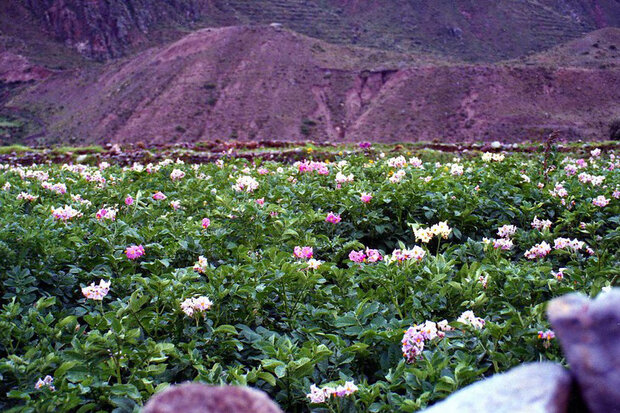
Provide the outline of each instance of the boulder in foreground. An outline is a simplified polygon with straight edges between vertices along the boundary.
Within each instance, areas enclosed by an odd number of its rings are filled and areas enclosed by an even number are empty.
[[[274,413],[282,413],[282,411],[264,392],[246,387],[224,386],[218,387],[197,383],[185,383],[180,385],[173,386],[151,398],[144,408],[142,413]]]
[[[601,413],[620,412],[620,288],[613,288],[608,292],[600,293],[594,301],[581,294],[572,294],[552,300],[548,308],[548,317],[559,340],[573,375],[578,383],[583,399],[592,413]]]
[[[426,413],[462,412],[492,413],[503,412],[544,413],[562,413],[567,411],[572,386],[570,373],[561,366],[553,363],[546,362],[526,364],[513,369],[506,373],[495,375],[485,380],[475,383],[452,395],[445,400],[425,410]]]

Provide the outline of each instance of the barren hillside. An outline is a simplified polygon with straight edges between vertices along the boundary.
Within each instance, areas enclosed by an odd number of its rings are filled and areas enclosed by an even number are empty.
[[[555,67],[510,63],[496,65],[482,64],[476,65],[442,61],[431,55],[405,55],[360,48],[336,46],[289,31],[270,27],[231,27],[197,31],[167,46],[150,49],[134,57],[112,63],[100,69],[59,73],[36,85],[23,89],[8,105],[33,110],[47,126],[47,134],[53,142],[74,137],[82,142],[185,141],[224,139],[314,139],[381,140],[385,141],[426,139],[457,140],[534,138],[553,130],[560,130],[569,138],[604,138],[611,120],[620,115],[620,71],[616,68],[601,69],[585,63],[580,67]],[[619,30],[607,29],[603,37],[613,43]]]

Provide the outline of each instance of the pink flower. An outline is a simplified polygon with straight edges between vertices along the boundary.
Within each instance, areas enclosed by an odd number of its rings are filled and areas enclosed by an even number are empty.
[[[339,223],[341,220],[341,218],[339,214],[334,214],[333,212],[329,212],[326,217],[325,220],[325,221],[330,223],[335,224]]]
[[[182,171],[178,169],[175,169],[171,172],[170,177],[172,181],[179,180],[185,177],[185,172]]]
[[[199,256],[198,260],[195,264],[193,268],[193,269],[199,273],[205,273],[209,266],[208,261],[204,256]]]
[[[305,259],[309,259],[313,258],[313,248],[307,246],[303,247],[297,246],[295,247],[294,248],[294,255],[296,258]]]
[[[313,259],[309,259],[307,263],[308,263],[308,269],[318,269],[323,262],[323,261],[318,260],[311,258]]]
[[[427,320],[423,324],[415,325],[405,331],[402,341],[401,340],[403,357],[406,359],[407,363],[412,363],[419,357],[420,357],[425,346],[425,342],[438,338],[443,338],[446,331],[451,331],[452,329],[445,320],[439,323]]]
[[[538,334],[538,338],[542,340],[544,340],[543,345],[547,349],[550,345],[550,341],[555,338],[555,334],[552,330],[548,330],[546,331],[539,331]]]
[[[470,325],[477,329],[481,329],[483,328],[485,324],[485,320],[481,318],[475,316],[473,312],[469,310],[462,313],[461,315],[457,320],[457,321],[465,324]]]
[[[554,240],[554,248],[557,249],[565,249],[567,248],[572,249],[576,251],[579,250],[584,247],[584,242],[576,239],[572,239],[560,237],[559,237]]]
[[[306,396],[310,401],[310,403],[319,404],[324,403],[329,400],[331,396],[342,398],[353,394],[358,391],[358,387],[354,383],[353,381],[347,381],[344,385],[340,385],[336,387],[327,386],[321,389],[313,383],[310,388],[310,392]]]
[[[210,219],[208,218],[203,218],[201,222],[201,224],[204,229],[207,229],[210,225]]]
[[[552,222],[549,220],[541,220],[537,218],[537,216],[536,215],[531,224],[532,227],[536,229],[541,230],[550,229]]]
[[[176,200],[170,202],[170,206],[175,210],[178,210],[181,206],[180,201]]]
[[[82,213],[81,213],[70,206],[66,205],[64,207],[54,208],[52,206],[52,213],[53,217],[57,220],[61,220],[65,222],[76,217],[82,216]]]
[[[516,233],[517,229],[516,226],[512,225],[504,225],[498,228],[498,235],[503,238],[509,238]]]
[[[362,193],[360,198],[363,203],[370,203],[373,197],[371,194],[367,193]]]
[[[129,194],[125,199],[125,201],[124,201],[127,206],[129,206],[133,204],[134,200]]]
[[[359,263],[363,263],[366,258],[364,251],[351,251],[349,255],[349,259],[354,262]]]
[[[418,246],[414,246],[413,249],[397,249],[393,251],[392,255],[392,259],[396,260],[400,263],[413,259],[417,261],[421,261],[426,254],[425,250]]]
[[[547,242],[543,241],[543,242],[534,246],[524,253],[525,257],[532,260],[538,258],[542,258],[549,254],[551,250],[551,246]]]
[[[260,199],[256,199],[256,203],[261,206],[264,205],[265,199],[263,198],[258,198]]]
[[[599,207],[604,207],[608,205],[610,201],[609,199],[605,198],[605,196],[601,195],[592,200],[592,204]]]
[[[55,386],[52,384],[54,379],[49,375],[47,375],[42,379],[38,379],[37,383],[35,385],[35,389],[38,390],[44,387],[48,387],[50,391],[55,391]]]
[[[138,258],[144,255],[145,251],[142,245],[133,245],[129,247],[128,247],[125,252],[128,259],[133,260]]]
[[[555,338],[555,335],[553,331],[551,330],[544,331],[546,332],[540,331],[538,333],[538,338],[548,340]]]
[[[513,248],[513,242],[511,239],[507,238],[499,238],[501,239],[497,239],[493,240],[493,245],[494,249],[509,250]]]
[[[196,298],[189,298],[184,300],[180,305],[182,311],[189,317],[193,316],[195,312],[204,312],[208,310],[212,307],[213,303],[207,296],[201,296]]]
[[[167,198],[166,195],[159,191],[155,193],[152,198],[155,200],[163,200]]]
[[[107,220],[114,221],[116,217],[117,212],[115,209],[111,209],[101,208],[96,214],[96,216],[97,220],[101,220],[105,219]]]
[[[111,282],[102,280],[101,279],[99,285],[95,285],[94,281],[90,286],[82,287],[82,292],[85,298],[100,301],[108,294]]]
[[[565,268],[561,268],[556,272],[552,271],[551,273],[553,277],[554,277],[559,281],[560,281],[565,277],[564,272],[564,271],[568,270]]]
[[[366,252],[367,260],[370,263],[381,261],[383,258],[380,252],[376,249],[372,249],[366,248]]]

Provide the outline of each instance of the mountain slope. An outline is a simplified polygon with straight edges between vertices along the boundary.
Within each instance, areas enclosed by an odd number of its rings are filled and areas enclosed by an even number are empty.
[[[603,27],[620,25],[620,2],[616,0],[375,0],[167,0],[156,1],[136,0],[27,0],[23,2],[0,0],[0,31],[19,39],[25,20],[37,27],[42,37],[28,40],[32,54],[48,54],[47,49],[35,47],[52,38],[85,56],[101,60],[127,55],[135,51],[177,39],[194,29],[239,24],[267,24],[278,22],[297,32],[338,44],[354,44],[403,52],[435,52],[469,61],[491,62],[520,56],[545,49],[578,37],[587,32]]]
[[[225,139],[247,139],[382,140],[387,141],[433,139],[456,141],[483,139],[517,140],[536,137],[559,129],[566,138],[605,138],[610,120],[620,116],[620,70],[573,67],[545,68],[517,64],[473,65],[442,61],[430,55],[408,55],[333,45],[286,30],[270,27],[229,27],[217,29],[203,29],[165,47],[150,49],[132,58],[114,62],[96,70],[58,73],[35,85],[25,88],[9,102],[10,106],[34,111],[47,128],[49,140],[59,142],[75,137],[79,142],[159,142]]]

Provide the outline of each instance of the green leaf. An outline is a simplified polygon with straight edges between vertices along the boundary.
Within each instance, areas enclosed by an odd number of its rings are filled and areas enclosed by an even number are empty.
[[[214,333],[217,334],[223,333],[226,334],[238,335],[238,331],[237,330],[234,326],[230,325],[221,325],[214,329]]]
[[[141,398],[140,392],[138,390],[134,385],[130,384],[115,384],[110,388],[110,393],[117,396],[126,396],[132,399],[136,400],[140,400]]]

